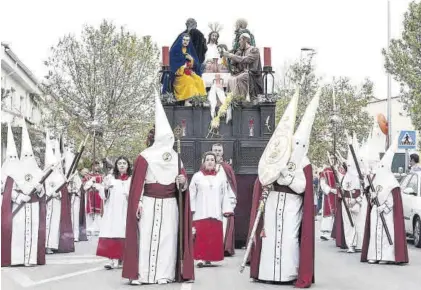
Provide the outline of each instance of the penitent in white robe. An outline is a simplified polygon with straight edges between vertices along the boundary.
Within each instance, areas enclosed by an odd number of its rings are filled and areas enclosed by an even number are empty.
[[[328,237],[330,236],[330,232],[331,232],[333,225],[334,216],[333,215],[329,216],[324,216],[322,213],[322,218],[321,219],[320,230],[323,236]],[[323,194],[323,198],[324,199],[330,198],[328,196],[331,192],[332,188],[326,183],[326,179],[322,178],[320,181],[320,186],[322,190]],[[323,214],[324,211],[325,201],[323,200],[322,204],[322,212]],[[329,235],[326,235],[326,233],[329,233]],[[334,206],[333,204],[332,207]]]
[[[108,184],[106,185],[109,189],[108,199],[105,195],[105,191],[102,189],[99,190],[99,194],[104,203],[104,212],[101,221],[99,238],[125,238],[126,223],[128,202],[127,201],[130,188],[131,176],[126,180],[117,179],[113,176],[108,176],[103,182]]]
[[[370,216],[371,221],[370,234],[370,239],[367,258],[368,260],[379,261],[384,261],[395,262],[395,252],[394,239],[395,235],[394,229],[393,198],[392,192],[389,192],[389,194],[379,195],[378,197],[380,205],[387,205],[383,213],[393,244],[394,245],[390,245],[379,214],[377,205],[373,205]]]
[[[142,214],[138,224],[139,230],[139,282],[152,284],[156,283],[160,280],[166,280],[170,282],[175,280],[175,274],[177,255],[178,225],[178,206],[176,198],[156,198],[144,196],[142,191],[141,199],[142,207]],[[145,179],[146,184],[159,182],[148,167]]]
[[[367,200],[362,196],[361,196],[357,198],[345,198],[345,202],[347,203],[354,225],[354,227],[352,227],[348,218],[346,215],[346,210],[344,204],[342,204],[343,220],[345,240],[349,250],[351,247],[359,251],[362,249],[364,234],[365,220],[367,208]],[[352,190],[352,194],[356,194],[354,190]]]
[[[291,183],[288,187],[298,194],[294,194],[282,192],[271,191],[266,202],[263,219],[264,223],[265,237],[262,237],[262,245],[258,280],[281,282],[288,282],[294,280],[298,277],[299,259],[299,232],[303,214],[302,210],[303,204],[303,197],[302,193],[305,191],[306,181],[303,170],[296,173]],[[281,180],[279,178],[278,183],[283,184]]]
[[[38,243],[39,215],[39,205],[38,201],[33,203],[26,203],[13,218],[12,236],[11,245],[11,265],[29,265],[27,264],[37,265]],[[16,202],[19,195],[24,193],[19,193],[13,188],[12,195],[13,207],[12,212],[20,205]],[[44,195],[44,191],[39,195],[40,197]]]
[[[79,227],[80,221],[80,205],[81,191],[82,181],[78,174],[76,174],[73,178],[68,187],[68,190],[71,195],[71,214],[72,226],[74,235],[74,239],[75,241],[79,241],[79,237],[80,231]]]

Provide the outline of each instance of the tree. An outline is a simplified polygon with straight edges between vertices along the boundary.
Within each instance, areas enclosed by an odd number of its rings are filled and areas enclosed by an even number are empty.
[[[421,130],[421,4],[414,1],[409,4],[408,11],[404,14],[403,29],[402,35],[400,39],[392,39],[387,52],[384,48],[382,52],[385,58],[385,67],[388,73],[392,74],[396,81],[400,82],[401,90],[401,97],[407,111],[411,117],[413,124],[417,130]]]
[[[277,102],[276,113],[277,122],[281,117],[289,101],[294,93],[296,84],[300,83],[303,75],[306,75],[304,81],[300,87],[300,96],[298,108],[296,126],[298,126],[306,108],[318,89],[322,86],[322,93],[318,110],[313,126],[309,151],[309,157],[312,163],[319,167],[323,166],[328,164],[327,157],[327,152],[333,153],[333,127],[332,123],[333,105],[333,88],[335,89],[336,103],[338,110],[338,114],[342,121],[337,125],[336,144],[337,148],[343,156],[346,156],[347,148],[347,141],[345,137],[345,129],[350,133],[355,131],[360,142],[367,137],[372,128],[373,122],[366,111],[364,109],[372,96],[373,83],[367,79],[360,88],[353,86],[348,78],[342,77],[338,78],[334,83],[324,85],[320,83],[321,79],[316,76],[314,66],[311,65],[311,59],[307,62],[299,62],[292,64],[286,72],[286,75],[278,86],[278,94],[280,97]]]
[[[84,26],[79,39],[72,35],[68,35],[61,38],[56,46],[51,48],[51,54],[45,64],[48,69],[48,74],[45,78],[44,86],[49,96],[46,106],[51,109],[45,120],[45,125],[57,133],[65,135],[68,140],[75,140],[76,147],[87,134],[95,132],[97,159],[107,156],[115,156],[124,155],[134,159],[143,148],[151,119],[155,92],[158,87],[159,55],[158,49],[149,36],[139,37],[129,32],[123,27],[118,28],[112,23],[104,20],[98,28],[91,26]],[[93,149],[91,137],[86,149],[86,157],[91,158]]]

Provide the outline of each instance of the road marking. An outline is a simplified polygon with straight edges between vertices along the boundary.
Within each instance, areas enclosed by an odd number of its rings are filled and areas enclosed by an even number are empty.
[[[35,282],[30,286],[33,286],[43,284],[51,282],[65,279],[80,275],[81,275],[98,271],[104,269],[104,267],[100,266],[102,267],[98,267],[85,270],[71,273],[58,276],[42,280]]]

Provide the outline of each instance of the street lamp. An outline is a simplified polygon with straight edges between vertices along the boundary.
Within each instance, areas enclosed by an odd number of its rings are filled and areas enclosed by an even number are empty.
[[[307,47],[302,47],[300,53],[300,64],[302,64],[303,60],[303,52],[308,53],[308,61],[306,65],[305,66],[305,74],[308,74],[310,71],[311,67],[311,63],[313,56],[317,53],[315,49]]]
[[[93,166],[96,160],[96,134],[99,130],[101,126],[99,122],[99,121],[94,119],[91,124],[90,127],[92,131],[93,129]]]
[[[337,126],[341,123],[342,119],[339,115],[339,111],[337,106],[336,105],[335,85],[335,80],[333,77],[332,88],[332,114],[330,119],[331,125],[332,123],[333,141],[333,153],[335,165],[337,163],[336,148],[336,139],[338,127]]]

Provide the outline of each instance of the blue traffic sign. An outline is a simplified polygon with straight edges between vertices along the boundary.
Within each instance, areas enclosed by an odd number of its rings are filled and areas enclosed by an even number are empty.
[[[398,148],[401,149],[416,149],[416,131],[408,130],[404,130],[400,132],[399,139]]]

